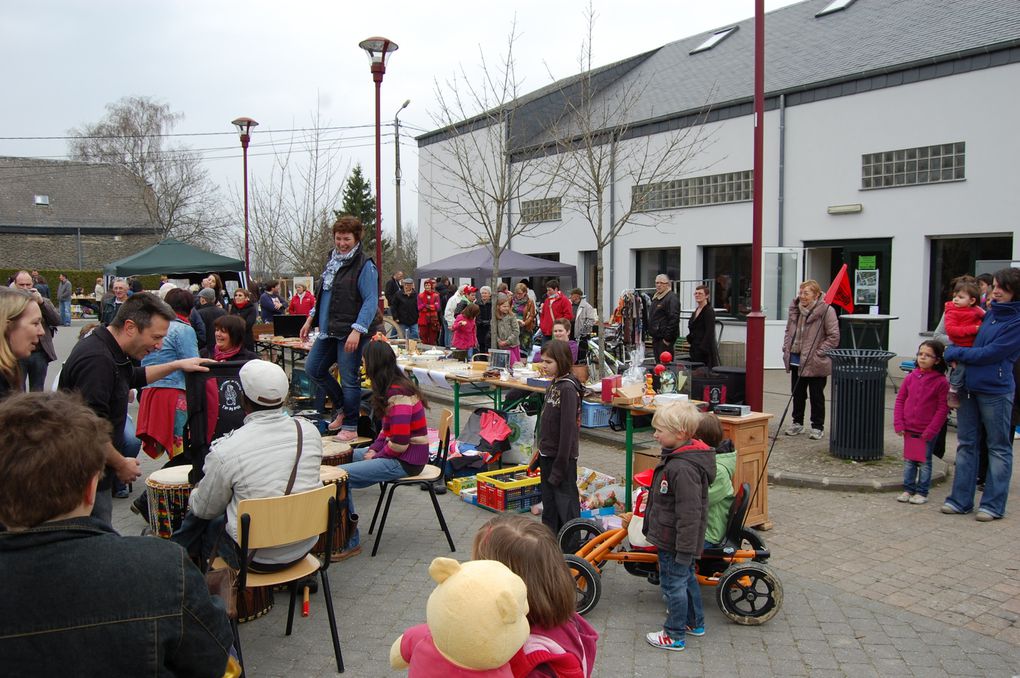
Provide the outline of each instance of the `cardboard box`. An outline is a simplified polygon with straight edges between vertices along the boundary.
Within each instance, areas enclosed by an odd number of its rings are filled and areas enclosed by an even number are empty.
[[[632,469],[634,475],[650,468],[654,468],[660,460],[661,450],[654,448],[649,448],[641,450],[634,450],[633,455]]]
[[[644,386],[640,384],[632,384],[625,386],[619,386],[614,388],[614,396],[612,400],[612,405],[633,404],[637,404],[641,403],[645,390]]]

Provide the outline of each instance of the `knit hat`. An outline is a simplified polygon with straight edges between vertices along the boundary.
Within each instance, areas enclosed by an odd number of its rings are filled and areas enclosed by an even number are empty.
[[[211,288],[203,288],[199,293],[199,297],[205,299],[206,301],[213,302],[216,300],[216,295],[215,291]]]
[[[274,363],[262,360],[251,360],[240,369],[239,375],[243,391],[248,398],[259,405],[272,406],[281,406],[286,398],[289,390],[289,381],[283,369]]]

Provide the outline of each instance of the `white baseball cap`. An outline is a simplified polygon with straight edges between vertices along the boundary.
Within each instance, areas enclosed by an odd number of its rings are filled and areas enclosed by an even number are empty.
[[[283,369],[276,364],[262,360],[251,360],[242,367],[239,373],[242,388],[247,398],[258,404],[270,407],[281,406],[286,399],[289,389],[289,381]]]

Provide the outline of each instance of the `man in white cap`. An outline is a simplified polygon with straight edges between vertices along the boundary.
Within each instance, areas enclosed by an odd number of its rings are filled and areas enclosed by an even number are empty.
[[[282,410],[290,388],[284,369],[268,361],[252,360],[240,369],[239,375],[244,397],[243,405],[246,415],[243,426],[213,443],[204,463],[204,476],[190,496],[190,511],[198,518],[211,519],[210,532],[218,531],[225,517],[226,531],[233,541],[221,540],[219,553],[229,564],[237,566],[240,540],[237,510],[240,501],[302,492],[321,487],[320,472],[322,445],[320,433],[312,423],[302,418],[293,418]],[[301,559],[310,551],[316,540],[312,539],[276,548],[258,549],[252,567],[253,571],[267,572],[282,569]]]

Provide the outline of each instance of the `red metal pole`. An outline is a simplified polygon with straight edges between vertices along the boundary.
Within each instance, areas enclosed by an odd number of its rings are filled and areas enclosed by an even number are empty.
[[[376,237],[376,262],[378,270],[378,286],[377,295],[380,312],[383,308],[383,269],[381,231],[381,143],[381,85],[385,71],[385,65],[380,62],[373,62],[371,68],[375,85],[375,155],[376,221],[375,225]]]
[[[249,134],[242,134],[240,138],[243,151],[244,216],[245,256],[245,262],[246,284],[250,289],[251,285],[250,264],[249,239],[249,214],[248,191],[248,170],[247,166],[248,162],[247,157],[250,138]]]
[[[752,298],[751,311],[747,317],[746,393],[747,403],[755,411],[763,411],[764,372],[764,336],[765,318],[761,310],[762,290],[762,244],[763,171],[764,56],[764,0],[755,0],[754,104],[753,199],[752,267]]]

